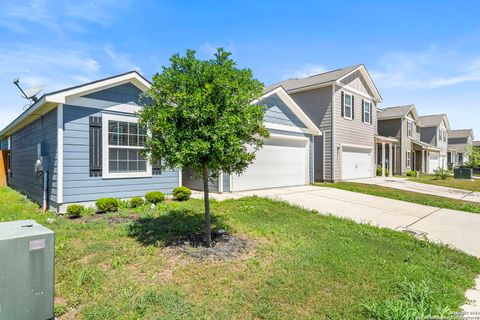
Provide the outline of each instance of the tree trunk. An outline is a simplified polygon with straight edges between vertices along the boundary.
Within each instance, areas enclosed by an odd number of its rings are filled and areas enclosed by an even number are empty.
[[[204,202],[205,212],[204,216],[205,230],[205,240],[207,247],[211,247],[211,226],[210,211],[209,198],[208,179],[209,177],[208,172],[208,168],[206,164],[204,164],[203,169],[203,173],[204,195]]]

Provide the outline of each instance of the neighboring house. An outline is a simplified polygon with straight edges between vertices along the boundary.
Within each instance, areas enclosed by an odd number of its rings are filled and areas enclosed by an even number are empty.
[[[265,126],[271,135],[265,142],[262,148],[257,151],[255,160],[245,171],[242,175],[229,175],[222,172],[219,177],[209,180],[209,190],[216,192],[228,192],[311,184],[313,180],[314,164],[313,158],[314,152],[314,136],[322,135],[320,131],[281,86],[273,89],[266,90],[258,103],[266,106],[265,115]],[[195,175],[191,169],[187,168],[183,172],[183,185],[196,190],[203,190],[203,180]]]
[[[472,145],[475,149],[476,148],[480,149],[480,141],[473,141]]]
[[[447,167],[448,132],[450,129],[448,118],[446,114],[440,114],[436,115],[420,116],[421,129],[420,130],[420,140],[438,148],[439,152],[428,152],[428,172],[432,174],[435,169],[442,168],[446,169]]]
[[[357,65],[350,67],[332,71],[300,79],[289,79],[268,87],[267,90],[282,86],[305,113],[322,132],[322,136],[315,137],[314,175],[315,181],[333,181],[369,177],[373,177],[375,173],[375,144],[377,133],[377,105],[382,99],[364,65]]]
[[[453,167],[462,165],[468,161],[468,151],[473,145],[474,134],[472,129],[459,129],[457,130],[450,130],[448,133],[448,163]]]
[[[141,154],[147,133],[138,126],[138,119],[135,113],[141,110],[140,96],[151,84],[136,71],[123,74],[44,95],[4,129],[0,132],[1,148],[8,153],[7,183],[37,202],[58,212],[64,212],[68,204],[77,203],[91,205],[98,199],[104,197],[129,198],[143,195],[150,190],[159,190],[165,193],[182,184],[182,170],[176,169],[161,171],[159,167],[151,164]],[[266,126],[272,134],[263,149],[259,151],[257,159],[246,171],[243,178],[235,177],[222,177],[222,190],[235,190],[306,184],[312,180],[313,162],[312,158],[313,136],[321,133],[281,88],[265,95],[264,100],[272,100],[271,107],[266,114]],[[44,160],[45,179],[35,169],[36,161]]]
[[[379,135],[391,137],[395,138],[397,142],[393,143],[394,155],[393,160],[394,174],[401,175],[413,170],[425,173],[437,168],[435,164],[433,168],[429,167],[430,163],[428,160],[430,157],[429,153],[439,153],[440,149],[434,146],[420,140],[421,133],[421,127],[420,120],[415,105],[398,106],[379,109],[377,114],[378,118],[378,131]]]

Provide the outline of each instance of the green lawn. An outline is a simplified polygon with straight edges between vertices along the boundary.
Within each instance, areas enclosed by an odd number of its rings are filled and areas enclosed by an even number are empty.
[[[480,192],[480,179],[473,179],[473,181],[467,180],[459,180],[449,179],[445,180],[435,179],[435,175],[421,175],[418,179],[413,177],[408,179],[408,180],[416,182],[424,183],[447,187],[462,189],[472,191],[476,191]]]
[[[352,182],[338,182],[334,183],[316,183],[313,185],[324,187],[329,187],[356,192],[377,196],[398,200],[436,207],[463,211],[475,213],[480,213],[480,203],[465,201],[454,199],[430,195],[414,192],[396,189],[382,186]]]
[[[161,204],[154,209],[122,209],[119,213],[72,220],[38,212],[35,206],[8,188],[1,188],[0,193],[0,220],[35,219],[56,231],[56,300],[58,312],[65,313],[60,319],[360,319],[393,319],[392,313],[397,308],[397,314],[404,314],[405,301],[418,310],[423,300],[434,315],[445,308],[456,309],[465,302],[464,291],[473,286],[475,276],[480,273],[480,261],[461,252],[412,237],[407,234],[360,224],[330,216],[324,216],[283,203],[255,197],[211,203],[216,227],[221,227],[251,242],[251,249],[235,259],[203,262],[162,245],[183,233],[198,230],[202,217],[202,200],[192,200],[182,203]]]

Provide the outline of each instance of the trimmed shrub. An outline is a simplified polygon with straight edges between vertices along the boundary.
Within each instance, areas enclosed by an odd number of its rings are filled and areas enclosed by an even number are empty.
[[[174,188],[172,193],[176,200],[180,201],[184,201],[189,200],[192,192],[191,191],[189,188],[182,186]]]
[[[162,192],[158,191],[150,191],[152,192],[148,192],[145,194],[145,198],[146,202],[153,204],[156,204],[161,202],[164,201],[165,197],[165,196]]]
[[[417,171],[408,171],[407,173],[406,171],[406,176],[415,177],[416,177],[417,173]]]
[[[76,218],[80,217],[83,211],[84,211],[84,207],[82,205],[74,204],[73,204],[68,206],[66,212],[68,217],[71,218]]]
[[[119,206],[119,202],[117,199],[113,198],[101,198],[96,201],[96,205],[97,209],[102,211],[109,212],[114,212],[118,211]]]
[[[453,175],[451,171],[446,169],[440,168],[434,170],[434,174],[436,179],[447,180],[447,179],[452,177]]]
[[[139,197],[135,197],[130,200],[130,207],[132,208],[136,208],[144,205],[144,201],[143,198]]]
[[[377,166],[376,173],[377,176],[382,176],[382,168],[381,166]],[[389,176],[389,172],[388,168],[385,168],[385,176]]]

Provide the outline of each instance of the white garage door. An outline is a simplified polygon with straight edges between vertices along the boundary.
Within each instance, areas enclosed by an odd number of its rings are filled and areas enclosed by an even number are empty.
[[[439,154],[440,153],[434,153],[430,152],[429,155],[429,173],[434,173],[434,170],[438,169],[440,167]]]
[[[371,149],[358,148],[352,147],[345,147],[345,145],[342,149],[342,180],[364,178],[371,177],[371,169],[372,165],[371,156]]]
[[[268,188],[301,185],[305,185],[307,182],[308,170],[307,155],[308,157],[306,140],[293,140],[270,138],[256,154],[256,160],[246,170],[241,176],[234,175],[232,183],[232,191],[251,190]]]

